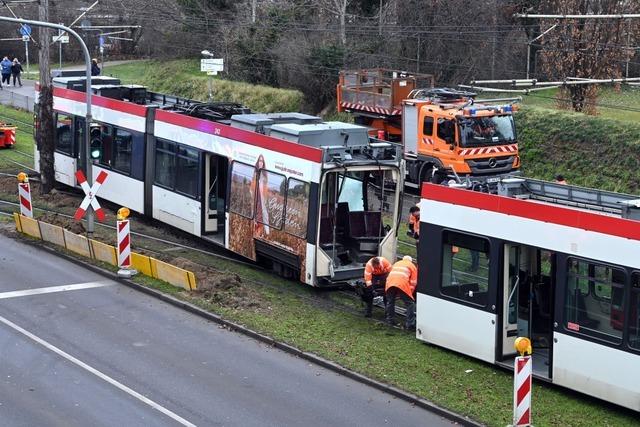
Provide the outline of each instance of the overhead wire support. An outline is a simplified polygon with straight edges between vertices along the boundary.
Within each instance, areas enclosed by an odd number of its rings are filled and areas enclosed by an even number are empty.
[[[512,15],[516,18],[529,19],[621,19],[636,18],[640,18],[640,14],[609,14],[605,15],[587,14],[578,14],[574,15],[560,14],[528,14],[516,14]]]

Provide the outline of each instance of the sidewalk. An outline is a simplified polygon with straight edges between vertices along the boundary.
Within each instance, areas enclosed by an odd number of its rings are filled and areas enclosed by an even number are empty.
[[[29,80],[22,78],[23,87],[16,87],[3,85],[3,87],[0,91],[0,104],[10,106],[32,112],[34,111],[35,85],[36,80]],[[123,64],[134,61],[130,60],[122,60],[120,61],[108,61],[104,63],[106,67]],[[63,67],[63,70],[72,71],[85,69],[82,65]]]

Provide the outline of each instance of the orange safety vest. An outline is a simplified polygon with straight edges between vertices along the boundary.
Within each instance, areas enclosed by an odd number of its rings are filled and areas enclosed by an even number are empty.
[[[414,300],[414,294],[417,284],[417,268],[411,261],[403,259],[395,263],[386,281],[385,292],[392,287],[397,287]]]
[[[379,260],[379,264],[376,269],[372,264],[370,259],[365,266],[364,279],[367,287],[372,285],[372,277],[375,276],[387,274],[391,271],[392,265],[386,258],[382,257],[377,257]]]

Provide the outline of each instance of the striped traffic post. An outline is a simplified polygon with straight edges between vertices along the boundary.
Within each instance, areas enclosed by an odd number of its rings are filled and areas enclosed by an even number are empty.
[[[131,252],[130,229],[130,224],[128,217],[130,213],[128,208],[124,207],[118,210],[117,215],[117,255],[119,271],[118,272],[118,276],[123,277],[130,277],[137,273],[135,270],[131,269]]]
[[[30,186],[29,182],[28,177],[25,172],[20,172],[17,177],[19,182],[18,184],[20,211],[21,215],[31,218],[33,218],[33,209],[31,197]]]
[[[520,356],[516,357],[514,363],[514,403],[513,426],[518,427],[531,426],[531,404],[532,382],[532,368],[531,343],[529,339],[524,337],[516,338],[515,345],[516,351],[520,352]]]

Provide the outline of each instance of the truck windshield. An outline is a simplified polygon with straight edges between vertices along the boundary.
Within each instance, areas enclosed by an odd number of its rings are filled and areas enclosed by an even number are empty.
[[[503,115],[501,116],[479,117],[463,117],[458,119],[461,138],[460,142],[462,147],[494,145],[516,142],[515,129],[512,115]]]

